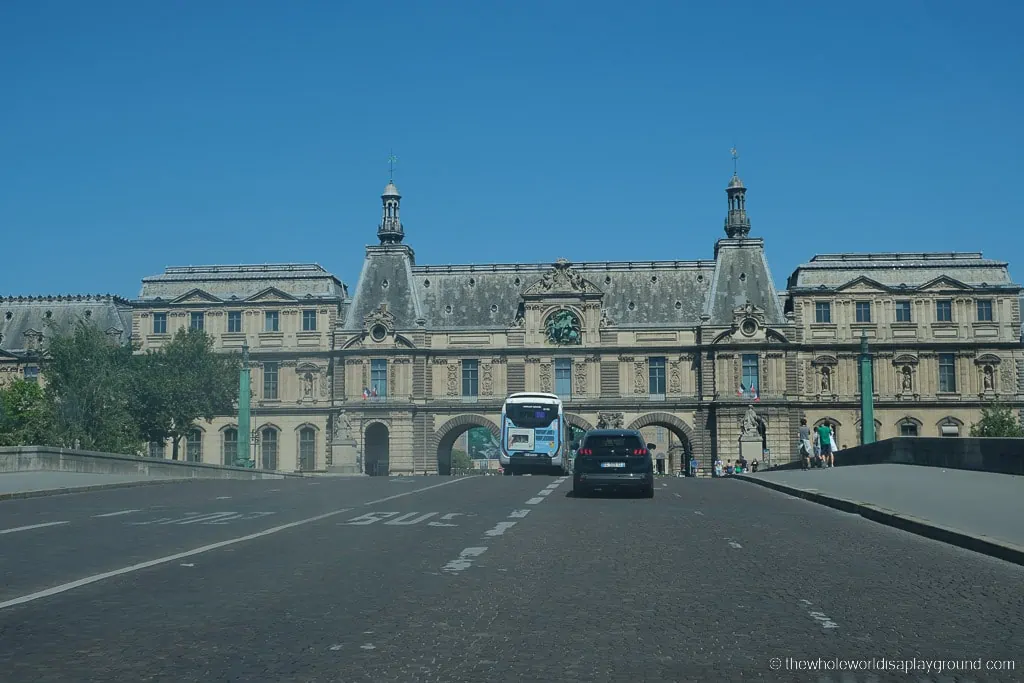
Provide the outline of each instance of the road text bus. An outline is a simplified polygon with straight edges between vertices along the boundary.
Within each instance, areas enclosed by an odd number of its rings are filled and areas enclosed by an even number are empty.
[[[554,471],[559,474],[570,472],[569,453],[571,435],[568,431],[564,416],[562,402],[555,394],[526,392],[509,394],[503,405],[501,419],[501,446],[499,459],[505,474],[509,475],[531,471]]]

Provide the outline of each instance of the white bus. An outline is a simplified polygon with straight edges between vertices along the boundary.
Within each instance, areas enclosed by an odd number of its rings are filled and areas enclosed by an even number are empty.
[[[501,443],[499,459],[505,475],[510,475],[532,471],[550,471],[561,474],[570,472],[570,432],[564,418],[562,401],[554,394],[525,392],[509,394],[503,405],[501,419]]]

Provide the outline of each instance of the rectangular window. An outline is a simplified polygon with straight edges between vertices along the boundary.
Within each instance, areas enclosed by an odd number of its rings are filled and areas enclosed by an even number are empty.
[[[153,334],[167,334],[167,313],[154,313],[153,318]]]
[[[261,457],[261,463],[262,469],[269,470],[278,470],[278,434],[276,430],[271,428],[265,428],[260,435]]]
[[[742,354],[742,380],[743,390],[746,395],[752,395],[756,390],[759,394],[759,358],[757,354]]]
[[[192,312],[190,316],[190,329],[195,330],[204,330],[204,313],[200,312]]]
[[[649,393],[652,395],[658,395],[663,396],[666,392],[666,359],[663,357],[651,357],[648,363],[649,385]]]
[[[910,422],[904,422],[900,424],[900,435],[904,437],[914,437],[918,436],[918,428],[916,423]]]
[[[478,361],[474,359],[467,359],[462,361],[462,395],[466,397],[473,397],[478,396],[479,379],[478,372]]]
[[[993,321],[993,304],[992,300],[977,300],[977,320],[980,322],[989,322]]]
[[[265,311],[265,332],[279,332],[279,313],[276,311]]]
[[[300,431],[299,455],[300,467],[301,471],[314,471],[316,468],[316,432],[311,428],[306,427]]]
[[[263,363],[263,398],[273,400],[278,398],[278,363],[269,361]]]
[[[831,323],[831,307],[830,302],[815,302],[815,323]]]
[[[317,330],[317,311],[314,309],[308,309],[303,311],[302,324],[302,330],[308,332]]]
[[[952,322],[952,306],[950,300],[941,300],[936,302],[936,322]]]
[[[905,322],[907,323],[912,322],[911,303],[909,300],[895,301],[895,322]]]
[[[939,375],[939,392],[952,393],[956,392],[956,371],[955,354],[949,353],[938,353]]]
[[[371,362],[371,382],[370,391],[372,397],[382,398],[387,396],[387,373],[388,371],[386,359],[373,359]]]
[[[223,431],[222,454],[222,460],[224,465],[233,465],[237,456],[238,446],[238,429],[230,428]]]
[[[227,315],[227,323],[228,327],[227,332],[232,333],[242,333],[242,311],[229,311]]]
[[[861,323],[871,323],[871,302],[855,302],[855,310],[856,322]]]
[[[572,360],[564,358],[555,359],[555,394],[564,399],[569,399],[572,395],[571,373],[572,367]]]
[[[202,462],[202,433],[199,429],[194,429],[189,432],[187,437],[186,458],[189,462]]]
[[[40,372],[40,368],[36,366],[26,366],[23,370],[23,375],[25,380],[32,383],[38,383],[39,376]]]

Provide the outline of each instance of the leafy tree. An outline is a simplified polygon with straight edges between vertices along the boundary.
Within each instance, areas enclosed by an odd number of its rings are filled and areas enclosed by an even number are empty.
[[[212,338],[201,330],[179,329],[171,341],[158,350],[135,357],[133,394],[135,398],[134,413],[141,435],[148,441],[172,440],[172,459],[178,460],[180,442],[200,417],[210,423],[215,416],[233,413],[237,397],[240,360],[238,354],[225,354],[214,351]]]
[[[133,361],[132,348],[117,343],[94,326],[83,321],[76,325],[72,334],[52,337],[42,369],[46,379],[45,395],[53,407],[55,444],[73,448],[76,443],[83,449],[120,453],[137,453],[141,439],[132,409]]]
[[[51,405],[40,386],[35,382],[18,379],[0,391],[0,446],[50,445],[53,437],[54,413]]]
[[[451,467],[453,472],[468,471],[474,469],[474,462],[466,452],[460,449],[453,448],[451,452]]]
[[[987,406],[983,407],[981,419],[971,426],[970,433],[972,437],[1024,437],[1024,430],[1018,417],[1010,406],[996,401]]]

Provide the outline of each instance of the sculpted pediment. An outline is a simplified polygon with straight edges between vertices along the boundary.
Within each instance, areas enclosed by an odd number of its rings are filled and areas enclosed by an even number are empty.
[[[592,282],[583,277],[579,272],[575,270],[567,259],[561,258],[554,263],[553,267],[538,280],[524,290],[523,296],[543,296],[563,294],[599,294],[603,292]]]
[[[372,333],[376,330],[383,328],[382,333],[379,332],[373,335],[376,341],[380,341],[384,335],[395,331],[396,317],[388,309],[386,303],[381,303],[378,308],[372,311],[364,316],[364,330],[368,330]]]
[[[880,293],[888,291],[890,288],[866,276],[860,276],[836,288],[836,291],[846,292],[850,293],[855,292],[861,292]]]
[[[247,298],[246,301],[251,302],[269,302],[273,301],[290,302],[298,301],[295,297],[282,291],[274,287],[269,287]]]
[[[175,299],[171,303],[221,303],[221,299],[199,288],[195,288]]]
[[[957,290],[968,291],[973,288],[963,282],[951,277],[943,275],[921,285],[918,290],[923,292],[927,291],[936,290],[940,291],[953,289]]]

